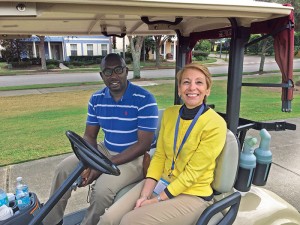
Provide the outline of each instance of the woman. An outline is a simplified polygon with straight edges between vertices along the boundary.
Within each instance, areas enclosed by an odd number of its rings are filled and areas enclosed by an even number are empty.
[[[208,206],[212,204],[213,192],[210,185],[213,180],[213,176],[216,163],[216,159],[220,153],[225,143],[226,135],[226,124],[222,117],[206,105],[206,99],[210,93],[212,83],[209,71],[205,66],[197,64],[188,64],[177,74],[178,86],[178,93],[185,105],[181,106],[175,105],[165,110],[163,116],[156,150],[147,173],[146,179],[138,184],[125,195],[116,203],[110,207],[100,219],[99,225],[111,224],[132,225],[142,224],[147,225],[157,224],[184,225],[195,224],[203,211]]]

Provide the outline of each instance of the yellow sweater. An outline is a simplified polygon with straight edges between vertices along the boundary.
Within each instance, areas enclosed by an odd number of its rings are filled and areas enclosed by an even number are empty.
[[[209,109],[199,117],[188,138],[182,148],[175,163],[175,167],[173,171],[173,175],[171,179],[168,176],[172,163],[174,153],[173,148],[174,138],[176,123],[179,112],[181,106],[173,106],[165,110],[162,119],[160,131],[156,150],[147,173],[147,177],[157,180],[163,178],[171,183],[166,187],[170,193],[174,196],[181,194],[185,194],[199,196],[210,196],[212,193],[212,189],[210,185],[213,181],[214,169],[216,164],[215,161],[222,149],[225,143],[227,127],[224,119],[213,110]],[[180,119],[180,123],[176,148],[176,154],[184,136],[192,120],[184,120]]]

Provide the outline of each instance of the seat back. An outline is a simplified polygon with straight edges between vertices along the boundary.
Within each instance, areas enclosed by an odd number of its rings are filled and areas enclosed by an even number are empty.
[[[240,149],[239,142],[236,136],[229,130],[227,130],[226,141],[222,151],[217,159],[216,164],[216,166],[214,174],[214,180],[212,184],[212,188],[217,192],[221,193],[230,192],[232,189],[234,185],[236,179],[238,168]]]
[[[152,157],[156,149],[156,145],[160,129],[161,125],[162,116],[164,111],[164,109],[159,109],[158,112],[158,121],[157,128],[155,132],[156,141],[155,144],[152,145],[150,150],[149,153],[151,157]]]
[[[237,175],[239,159],[240,150],[240,146],[239,141],[235,135],[229,130],[227,130],[226,139],[225,144],[216,162],[216,167],[214,173],[214,180],[212,184],[212,188],[214,189],[214,193],[216,194],[232,192],[233,188]],[[216,202],[204,210],[196,224],[201,225],[232,224],[236,217],[238,210],[241,197],[240,193],[236,192],[231,194],[224,198],[220,196],[222,200],[215,198]]]

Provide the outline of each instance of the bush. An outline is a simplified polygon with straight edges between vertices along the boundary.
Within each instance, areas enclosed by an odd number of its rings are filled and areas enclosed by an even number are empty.
[[[59,63],[61,63],[57,60],[49,59],[50,60],[46,60],[47,68],[49,64],[50,65],[55,65],[55,67],[59,67]]]
[[[93,62],[90,64],[100,64],[101,60],[102,60],[103,56],[70,56],[70,61],[73,62]]]
[[[32,65],[41,65],[41,59],[39,58],[33,58],[29,59],[31,60]]]
[[[24,62],[20,61],[22,62],[13,62],[9,63],[11,64],[13,68],[25,68],[31,66],[31,62],[30,61]]]
[[[71,64],[69,65],[72,65],[76,67],[80,67],[84,65],[84,62],[80,61],[73,61],[69,63]]]
[[[209,52],[211,49],[211,43],[207,40],[201,40],[200,42],[199,40],[197,44],[196,44],[194,49],[197,50],[204,52]]]
[[[47,64],[47,69],[57,69],[58,67],[57,66],[53,64],[49,64],[48,66]]]
[[[192,58],[193,57],[198,61],[202,61],[206,60],[209,54],[209,52],[195,51],[194,50],[193,54]]]

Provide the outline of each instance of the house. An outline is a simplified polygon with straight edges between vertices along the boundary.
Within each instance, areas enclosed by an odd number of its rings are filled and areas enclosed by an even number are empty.
[[[61,61],[69,61],[71,56],[102,56],[106,55],[111,52],[111,41],[110,37],[100,36],[45,36],[45,53],[46,59],[51,59]],[[23,57],[31,58],[35,58],[39,57],[39,46],[40,38],[34,35],[30,38],[24,39],[24,41],[28,42],[28,51],[29,49],[28,55]]]

